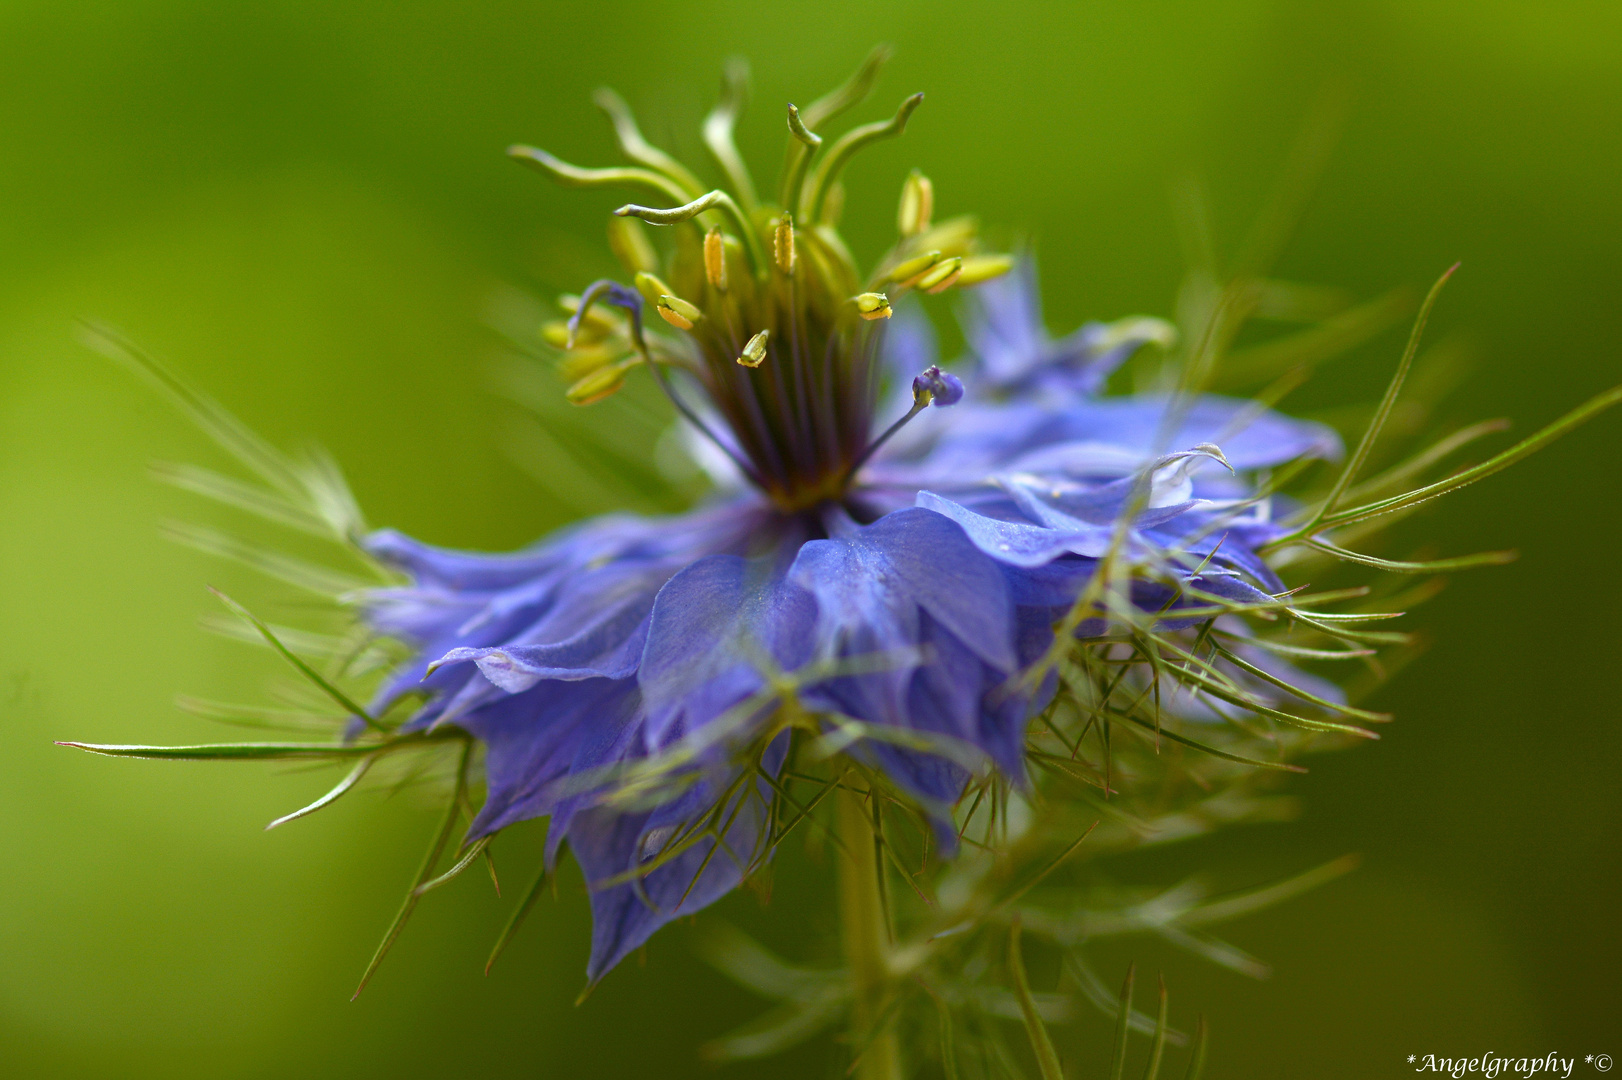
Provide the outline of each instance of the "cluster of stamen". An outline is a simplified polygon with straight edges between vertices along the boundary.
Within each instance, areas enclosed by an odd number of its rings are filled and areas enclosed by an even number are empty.
[[[737,65],[729,69],[720,102],[704,122],[704,138],[729,185],[705,191],[690,171],[644,140],[623,101],[608,92],[597,96],[635,167],[591,170],[574,167],[530,147],[514,147],[513,155],[571,186],[626,185],[657,192],[679,205],[667,208],[629,204],[618,208],[610,226],[610,244],[635,286],[599,281],[578,297],[562,298],[572,318],[545,331],[561,350],[570,401],[585,405],[616,392],[632,367],[646,364],[682,414],[727,452],[747,478],[787,513],[841,499],[861,465],[881,443],[928,404],[952,405],[964,392],[957,379],[934,368],[914,381],[914,408],[875,440],[873,408],[880,389],[883,324],[902,295],[913,290],[931,293],[974,284],[1006,272],[1012,260],[975,254],[977,229],[969,217],[933,223],[933,185],[915,170],[903,185],[896,244],[864,279],[836,229],[843,196],[839,178],[850,157],[868,143],[900,134],[923,95],[908,97],[890,120],[856,127],[825,148],[815,129],[863,100],[885,56],[877,51],[847,84],[803,110],[788,105],[789,143],[776,203],[762,201],[731,137],[743,103],[746,75]],[[700,389],[708,407],[695,406],[666,368],[682,370]],[[642,223],[669,227],[672,244],[664,258],[657,253]],[[651,329],[641,316],[650,307],[674,333]],[[717,431],[704,416],[713,413],[726,432]]]

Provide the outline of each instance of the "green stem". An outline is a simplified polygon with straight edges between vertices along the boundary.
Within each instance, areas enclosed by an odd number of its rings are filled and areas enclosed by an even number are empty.
[[[878,856],[869,802],[861,793],[843,788],[837,793],[838,833],[844,849],[840,858],[839,906],[844,952],[850,975],[853,998],[851,1040],[854,1051],[860,1055],[857,1073],[858,1080],[899,1080],[902,1076],[897,1043],[893,1029],[874,1034],[874,1027],[882,1019],[890,990],[887,966],[888,930],[880,888]]]

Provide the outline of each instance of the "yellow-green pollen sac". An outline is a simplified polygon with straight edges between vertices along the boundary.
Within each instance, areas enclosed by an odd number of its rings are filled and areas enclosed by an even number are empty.
[[[567,186],[626,186],[649,200],[619,207],[609,225],[609,246],[634,283],[635,293],[606,283],[563,305],[575,318],[543,329],[547,342],[562,349],[570,400],[584,405],[617,391],[631,367],[646,363],[679,409],[724,448],[747,477],[784,511],[794,512],[842,497],[871,448],[875,417],[884,322],[907,292],[937,293],[986,281],[1011,269],[1010,257],[978,253],[975,219],[962,216],[934,223],[934,185],[915,169],[902,184],[896,243],[864,275],[837,231],[844,168],[855,153],[874,142],[901,134],[924,95],[907,97],[889,119],[858,126],[828,141],[818,130],[865,99],[885,57],[878,49],[846,84],[804,108],[787,105],[788,147],[773,196],[758,187],[732,140],[745,98],[747,73],[740,63],[728,66],[719,102],[703,123],[703,139],[727,184],[707,189],[686,167],[644,139],[627,105],[610,91],[597,95],[630,165],[603,169],[577,168],[533,147],[514,146],[509,153]],[[678,368],[698,384],[731,437],[719,436],[701,422],[664,370]],[[636,295],[662,319],[653,325],[634,310]]]

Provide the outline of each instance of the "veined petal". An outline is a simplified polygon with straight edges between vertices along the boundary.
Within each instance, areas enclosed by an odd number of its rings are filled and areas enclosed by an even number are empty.
[[[705,780],[681,799],[650,812],[621,813],[604,806],[578,812],[569,825],[569,843],[590,887],[593,929],[587,976],[593,983],[666,923],[706,907],[736,887],[748,872],[770,856],[765,848],[771,792],[763,779],[732,786],[730,774],[722,773]],[[768,749],[761,767],[773,775],[780,771],[789,740],[785,732]],[[734,790],[724,803],[718,801],[730,787]]]
[[[628,741],[624,736],[640,718],[640,698],[634,680],[592,679],[568,682],[548,681],[525,693],[508,695],[456,721],[485,744],[487,799],[469,830],[468,839],[489,835],[513,823],[554,813],[562,799],[576,793],[559,789],[559,782],[574,772],[583,757],[594,754],[607,762]]]
[[[1008,622],[1006,588],[994,565],[977,552],[960,527],[932,510],[901,510],[841,538],[805,543],[787,578],[816,596],[818,608],[818,633],[825,643],[834,637],[850,636],[884,623],[916,629],[916,610],[926,611],[947,630],[968,642],[982,660],[1008,672],[1016,662],[1006,633]]]
[[[953,521],[928,509],[900,509],[867,526],[805,544],[787,576],[816,598],[819,655],[841,661],[873,657],[872,669],[834,676],[807,692],[808,702],[868,723],[951,740],[955,746],[976,748],[1016,779],[1023,778],[1022,747],[1026,719],[1023,700],[1002,708],[992,697],[1018,667],[1013,607],[1002,572]],[[876,738],[859,741],[852,752],[876,765],[941,819],[969,775],[947,746],[911,745]]]
[[[648,712],[647,735],[651,747],[658,747],[677,734],[694,732],[767,686],[771,668],[790,673],[811,658],[814,606],[810,595],[776,574],[770,562],[720,554],[697,561],[670,580],[658,594],[637,676]]]
[[[960,316],[971,351],[981,372],[989,382],[1000,385],[1014,385],[1047,360],[1052,344],[1044,327],[1033,259],[1027,257],[1020,260],[1012,272],[968,292]]]

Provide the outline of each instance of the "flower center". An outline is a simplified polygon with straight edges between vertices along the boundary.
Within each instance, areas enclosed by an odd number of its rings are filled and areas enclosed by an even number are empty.
[[[530,147],[514,147],[511,154],[571,186],[624,185],[656,192],[675,207],[622,205],[611,225],[610,245],[634,281],[634,289],[608,281],[595,283],[578,299],[564,298],[573,318],[546,329],[549,340],[562,348],[570,400],[584,405],[617,391],[631,367],[646,364],[682,414],[721,447],[749,480],[786,514],[844,498],[861,464],[895,430],[929,404],[949,405],[962,395],[962,384],[933,368],[914,382],[915,408],[876,439],[874,410],[880,387],[884,321],[901,295],[914,290],[934,293],[991,279],[1012,266],[1005,256],[976,256],[976,227],[971,217],[933,223],[933,187],[915,170],[903,185],[896,243],[864,277],[836,229],[844,199],[840,176],[849,158],[866,145],[901,133],[923,95],[907,97],[891,119],[852,128],[825,149],[815,129],[861,101],[877,70],[864,68],[844,86],[802,110],[787,106],[790,139],[775,201],[762,199],[731,137],[746,90],[741,72],[730,70],[720,102],[704,122],[704,138],[729,185],[706,191],[685,167],[645,141],[624,103],[610,93],[599,97],[634,168],[583,170]],[[668,227],[669,251],[660,255],[642,223]],[[658,312],[664,327],[644,323],[646,307]]]

